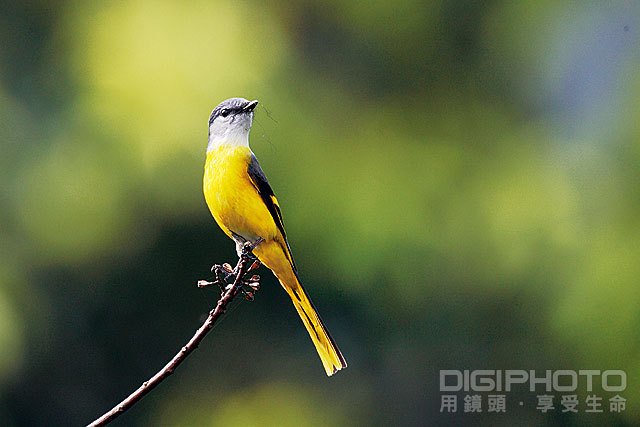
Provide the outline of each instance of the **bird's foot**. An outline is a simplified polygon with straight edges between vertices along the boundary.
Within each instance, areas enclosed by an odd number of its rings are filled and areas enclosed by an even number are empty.
[[[257,262],[259,267],[259,260],[252,252],[258,245],[264,241],[264,238],[259,238],[254,242],[247,241],[243,244],[242,249],[240,256],[246,260],[254,261],[254,263]],[[254,269],[253,267],[249,270]]]
[[[253,242],[246,242],[242,248],[241,258],[246,262],[250,261],[251,265],[249,266],[241,279],[240,285],[241,283],[240,291],[244,296],[246,300],[253,301],[255,293],[259,288],[260,275],[253,275],[249,276],[250,272],[258,268],[261,264],[257,257],[252,252],[258,245],[264,241],[262,237]]]

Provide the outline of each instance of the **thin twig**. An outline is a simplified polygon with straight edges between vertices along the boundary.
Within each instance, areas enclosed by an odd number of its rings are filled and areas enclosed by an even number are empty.
[[[226,288],[214,309],[210,311],[208,316],[204,323],[196,332],[186,345],[158,372],[125,399],[109,411],[91,423],[88,427],[102,426],[107,424],[127,410],[153,389],[161,382],[174,372],[177,367],[196,349],[205,336],[212,328],[217,319],[226,311],[226,307],[233,299],[241,289],[243,282],[243,277],[248,270],[248,264],[249,258],[248,253],[243,253],[239,260],[235,271],[237,271],[233,284]]]

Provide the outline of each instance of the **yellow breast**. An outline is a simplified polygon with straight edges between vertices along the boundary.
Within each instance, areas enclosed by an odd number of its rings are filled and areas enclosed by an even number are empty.
[[[276,238],[278,231],[268,210],[250,179],[247,170],[251,160],[252,152],[248,147],[240,146],[220,145],[207,153],[203,183],[203,189],[206,202],[215,220],[225,233],[231,237],[233,233],[241,236],[245,239],[253,241],[260,237],[266,240],[272,240]]]

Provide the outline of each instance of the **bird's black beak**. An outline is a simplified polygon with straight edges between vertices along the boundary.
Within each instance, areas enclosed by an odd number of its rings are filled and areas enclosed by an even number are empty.
[[[257,105],[259,101],[255,100],[250,102],[244,107],[243,111],[249,113],[247,112],[252,112]]]

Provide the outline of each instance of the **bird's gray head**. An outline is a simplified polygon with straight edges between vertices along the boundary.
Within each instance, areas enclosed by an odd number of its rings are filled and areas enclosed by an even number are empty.
[[[253,111],[258,103],[257,100],[252,101],[242,98],[230,98],[220,103],[212,112],[209,121],[209,142],[207,151],[211,150],[215,147],[223,144],[248,146],[248,135],[251,127],[253,116]]]

